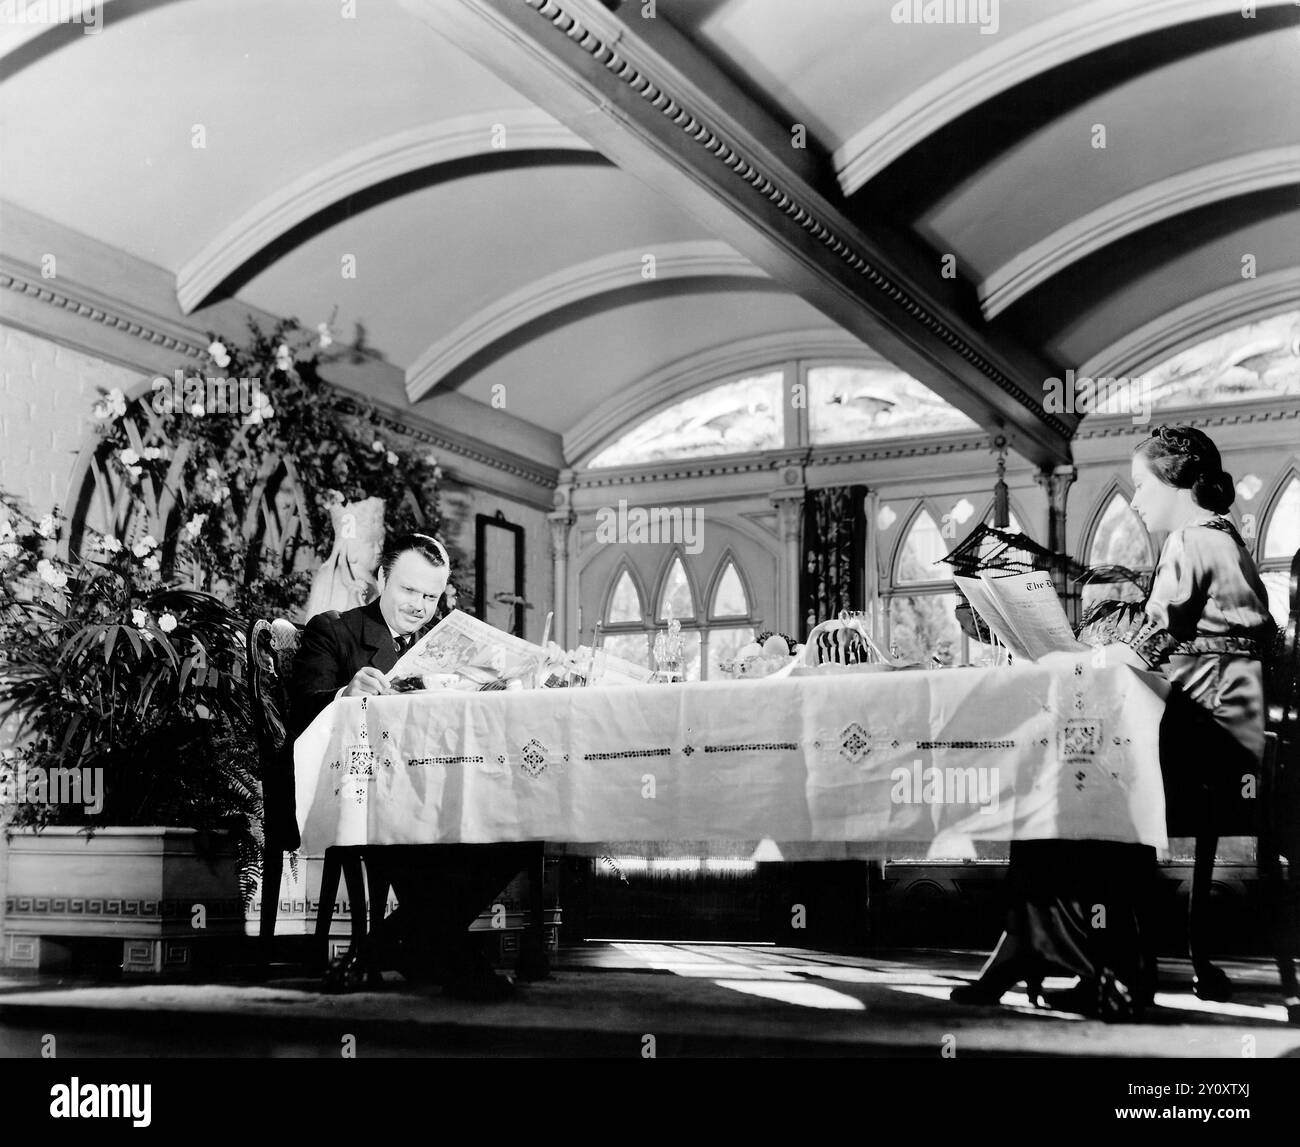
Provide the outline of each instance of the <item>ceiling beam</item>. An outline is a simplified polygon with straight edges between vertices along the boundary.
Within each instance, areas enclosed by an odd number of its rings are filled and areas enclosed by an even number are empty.
[[[615,163],[657,189],[797,294],[985,427],[1004,434],[1011,448],[1045,467],[1068,463],[1076,418],[1043,410],[1044,381],[1059,371],[1027,348],[976,326],[942,295],[938,256],[929,272],[862,232],[829,198],[839,191],[812,149],[793,146],[793,127],[779,122],[729,81],[662,18],[639,19],[640,3],[625,6],[626,21],[594,0],[402,0],[404,6],[583,137]],[[935,286],[921,286],[927,272]]]

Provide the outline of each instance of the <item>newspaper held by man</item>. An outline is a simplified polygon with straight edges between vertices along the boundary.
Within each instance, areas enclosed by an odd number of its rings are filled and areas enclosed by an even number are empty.
[[[390,684],[397,691],[432,689],[532,688],[566,683],[575,678],[586,684],[640,684],[650,679],[650,671],[599,649],[594,655],[585,646],[570,655],[553,641],[543,647],[514,636],[455,609],[404,653],[387,676]]]
[[[956,575],[954,581],[992,632],[1018,660],[1034,661],[1053,653],[1088,653],[1091,647],[1076,640],[1050,575],[1041,571],[999,576],[986,571],[974,578]]]
[[[459,610],[453,610],[402,655],[387,676],[390,684],[409,683],[418,678],[425,688],[449,688],[474,689],[500,682],[507,685],[516,681],[531,687],[547,660],[547,653],[541,647],[498,629]]]

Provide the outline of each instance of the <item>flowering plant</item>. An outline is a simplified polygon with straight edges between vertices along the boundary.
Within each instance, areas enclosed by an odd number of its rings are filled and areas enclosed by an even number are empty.
[[[165,587],[153,562],[157,543],[124,546],[111,537],[96,537],[90,558],[67,558],[57,552],[64,528],[56,513],[34,524],[12,497],[0,493],[0,706],[10,747],[0,759],[0,791],[12,805],[10,822],[20,825],[66,824],[173,825],[232,828],[247,855],[255,854],[261,813],[243,662],[243,627],[237,615],[207,593]],[[57,796],[49,778],[69,775],[78,774],[77,792],[95,790],[95,803]]]
[[[434,455],[409,443],[401,430],[359,397],[331,386],[320,374],[323,366],[364,354],[364,333],[359,331],[351,347],[338,348],[326,322],[309,332],[290,319],[266,331],[251,321],[246,346],[212,335],[200,370],[155,378],[150,390],[130,400],[119,391],[105,391],[95,408],[102,462],[124,482],[145,510],[155,550],[149,565],[172,578],[217,595],[246,617],[294,613],[305,604],[314,568],[331,550],[330,505],[379,497],[385,502],[387,532],[439,532],[438,486],[441,473]],[[466,570],[450,546],[454,580],[466,581]],[[275,528],[266,528],[267,515],[277,518]]]

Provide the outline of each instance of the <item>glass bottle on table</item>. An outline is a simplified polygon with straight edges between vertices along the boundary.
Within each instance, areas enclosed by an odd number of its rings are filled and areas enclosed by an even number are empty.
[[[671,604],[666,607],[667,629],[656,635],[653,652],[656,668],[652,680],[656,683],[672,683],[682,680],[682,654],[683,642],[680,623],[673,616]]]

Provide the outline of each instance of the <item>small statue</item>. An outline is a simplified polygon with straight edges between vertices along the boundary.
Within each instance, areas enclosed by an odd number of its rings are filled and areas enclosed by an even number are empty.
[[[305,611],[304,621],[329,609],[344,611],[370,602],[379,593],[375,577],[385,536],[383,499],[372,497],[355,503],[336,502],[329,507],[334,536],[334,549],[315,574]]]

